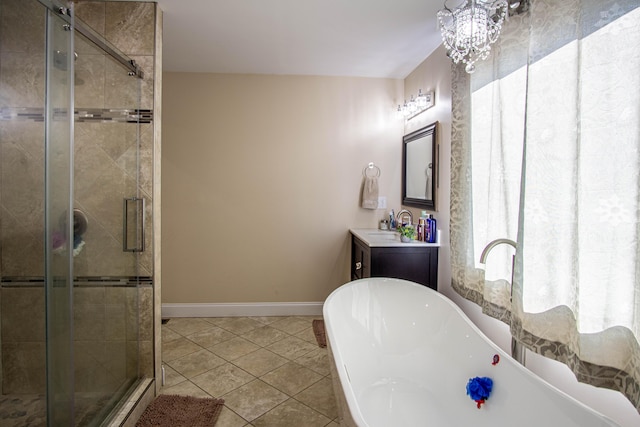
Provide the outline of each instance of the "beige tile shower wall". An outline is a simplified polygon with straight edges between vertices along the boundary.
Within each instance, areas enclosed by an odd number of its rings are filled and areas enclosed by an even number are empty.
[[[366,210],[359,207],[363,168],[371,161],[381,168],[380,195],[386,196],[389,209],[400,207],[400,187],[402,122],[395,117],[395,110],[403,95],[403,81],[391,79],[300,76],[233,75],[167,72],[163,76],[164,94],[162,180],[163,303],[295,302],[324,300],[332,290],[348,280],[350,251],[348,228],[353,227],[375,227],[388,210]]]
[[[116,392],[128,378],[135,377],[140,369],[143,376],[153,377],[152,324],[152,286],[132,287],[79,285],[74,288],[74,361],[75,391],[80,392]],[[45,390],[45,338],[44,287],[22,283],[14,287],[3,287],[1,305],[2,360],[4,369],[2,394],[42,394]]]
[[[105,183],[123,186],[137,178],[127,171],[135,170],[136,161],[135,152],[136,130],[134,124],[92,123],[76,123],[76,155],[81,157],[76,170],[76,188],[77,202],[91,213],[94,220],[92,229],[87,231],[87,241],[101,242],[90,249],[87,244],[87,260],[76,259],[77,275],[89,275],[98,270],[113,271],[112,275],[131,274],[117,271],[132,257],[122,252],[122,198],[115,188],[98,187]],[[80,100],[76,94],[76,100],[88,103],[77,107],[128,108],[139,96],[141,109],[154,110],[154,85],[156,42],[156,4],[149,2],[121,2],[83,1],[76,5],[76,15],[139,65],[145,74],[138,93],[122,89],[130,86],[131,77],[107,60],[104,72],[97,80],[104,83],[100,88],[81,88]],[[138,295],[128,295],[126,307],[127,331],[126,347],[128,376],[134,374],[135,360],[140,350],[139,360],[140,374],[147,377],[154,377],[153,320],[154,316],[153,289],[150,285],[128,290]],[[145,251],[138,256],[139,275],[153,276],[154,263],[153,256],[154,124],[143,124],[140,128],[140,144],[138,178],[138,192],[146,201],[145,220]],[[78,70],[77,77],[83,78],[83,73],[91,73],[90,60],[88,66]],[[113,140],[121,141],[114,146]],[[79,51],[79,66],[82,57]]]
[[[78,165],[75,182],[78,206],[88,213],[90,225],[86,237],[99,244],[87,245],[75,260],[76,275],[93,275],[107,271],[112,275],[129,275],[133,265],[123,265],[121,225],[114,222],[114,215],[105,215],[113,205],[117,206],[116,218],[122,218],[122,199],[115,200],[109,185],[122,185],[136,178],[125,172],[136,159],[132,154],[136,138],[135,124],[77,123],[75,153]],[[0,120],[0,271],[3,276],[43,276],[44,170],[44,127],[42,122],[19,120]],[[143,375],[153,377],[153,288],[144,285],[121,301],[107,288],[80,289],[74,315],[78,333],[75,344],[77,386],[89,390],[92,384],[110,390],[125,373],[131,374],[138,347],[133,325],[140,325],[140,365]],[[78,15],[97,31],[113,38],[112,43],[136,60],[146,73],[140,92],[117,93],[131,79],[92,47],[80,40],[77,44],[76,101],[79,108],[126,108],[139,95],[142,109],[153,109],[154,45],[155,4],[124,2],[114,4],[101,2],[81,2],[77,8]],[[42,108],[44,104],[44,8],[34,0],[1,0],[0,5],[0,107]],[[44,291],[42,287],[2,288],[0,312],[2,332],[3,393],[44,393]],[[141,139],[139,187],[147,202],[146,252],[141,255],[141,275],[151,275],[153,266],[152,239],[152,211],[154,136],[152,123],[141,127]],[[102,371],[96,370],[96,362],[107,367]],[[119,336],[123,327],[128,336]]]
[[[139,257],[140,275],[151,276],[153,272],[153,256],[152,252],[153,226],[153,124],[143,124],[140,128],[140,164],[139,175],[135,176],[137,131],[135,124],[123,123],[93,123],[85,122],[75,124],[76,137],[75,150],[76,159],[75,178],[76,205],[90,217],[90,226],[87,231],[85,247],[75,261],[77,275],[133,275],[135,270],[131,254],[122,252],[122,194],[136,195],[135,180],[139,180],[137,192],[146,200],[145,244],[146,250]],[[136,61],[145,74],[139,92],[133,89],[132,78],[118,65],[80,40],[77,44],[78,56],[76,77],[85,83],[76,85],[76,108],[132,108],[140,97],[140,109],[153,109],[154,54],[155,44],[155,3],[131,2],[78,2],[76,9],[77,16],[125,54]]]
[[[0,253],[0,269],[4,276],[39,276],[43,275],[44,167],[44,126],[42,122],[10,120],[0,120],[0,238],[2,249]],[[44,103],[44,38],[45,30],[44,9],[37,1],[3,0],[0,4],[0,108],[42,107]]]

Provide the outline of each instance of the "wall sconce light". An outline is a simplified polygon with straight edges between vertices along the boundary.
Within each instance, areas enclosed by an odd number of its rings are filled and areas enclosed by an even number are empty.
[[[430,91],[424,94],[420,88],[417,98],[411,95],[409,102],[405,101],[403,105],[398,105],[397,113],[399,117],[409,120],[428,109],[434,106],[434,91]]]

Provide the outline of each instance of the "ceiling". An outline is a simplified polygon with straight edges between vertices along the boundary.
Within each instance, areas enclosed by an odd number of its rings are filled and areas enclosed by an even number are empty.
[[[443,0],[156,0],[164,12],[163,67],[165,71],[262,74],[278,74],[396,78],[403,79],[439,46],[441,42],[436,16],[437,11],[443,8]]]

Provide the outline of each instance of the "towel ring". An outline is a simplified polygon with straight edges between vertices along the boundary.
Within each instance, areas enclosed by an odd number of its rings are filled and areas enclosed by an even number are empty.
[[[380,177],[381,173],[381,169],[372,162],[370,162],[367,167],[366,166],[363,170],[363,175],[366,177]],[[375,175],[368,175],[369,170],[373,171],[374,169],[375,167]]]

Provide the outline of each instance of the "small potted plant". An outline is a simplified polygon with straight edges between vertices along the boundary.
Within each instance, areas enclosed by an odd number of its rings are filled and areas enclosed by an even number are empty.
[[[398,227],[398,231],[400,234],[401,241],[405,243],[410,243],[414,238],[415,240],[416,233],[416,229],[411,225],[404,225]]]

